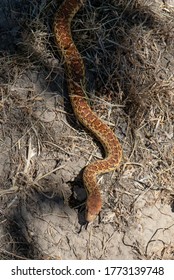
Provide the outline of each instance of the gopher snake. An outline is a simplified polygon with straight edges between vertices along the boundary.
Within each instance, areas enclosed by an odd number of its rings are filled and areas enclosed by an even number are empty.
[[[84,2],[86,0],[65,0],[56,13],[54,23],[54,31],[56,42],[60,49],[65,61],[67,74],[67,80],[70,98],[71,102],[76,118],[89,130],[93,133],[103,146],[106,154],[106,158],[102,160],[98,160],[85,167],[83,174],[83,182],[87,191],[86,214],[86,221],[89,222],[93,221],[100,211],[102,206],[102,202],[100,190],[97,181],[97,175],[99,175],[116,169],[121,161],[122,155],[122,149],[120,144],[114,133],[112,131],[107,125],[103,123],[91,109],[87,103],[85,91],[85,71],[82,58],[73,41],[71,34],[71,21]]]

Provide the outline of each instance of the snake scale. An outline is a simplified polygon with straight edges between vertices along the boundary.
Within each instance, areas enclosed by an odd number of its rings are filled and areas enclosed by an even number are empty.
[[[88,104],[85,92],[85,69],[83,60],[73,41],[71,33],[71,21],[80,8],[84,4],[85,0],[64,0],[55,15],[53,30],[56,42],[64,58],[66,68],[68,89],[71,102],[74,113],[78,121],[92,133],[100,142],[103,146],[105,151],[105,158],[91,163],[85,167],[83,174],[83,182],[87,192],[86,211],[85,217],[87,222],[92,222],[101,210],[102,204],[102,200],[99,186],[97,182],[97,176],[116,169],[121,161],[122,155],[122,148],[117,138],[111,129],[103,122],[99,119],[97,115],[93,112]]]

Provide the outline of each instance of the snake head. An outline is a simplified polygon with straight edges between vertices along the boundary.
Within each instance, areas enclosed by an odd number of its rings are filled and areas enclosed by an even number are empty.
[[[91,195],[90,193],[87,199],[86,206],[86,210],[85,217],[87,222],[89,223],[95,220],[95,219],[101,210],[102,204],[100,193],[92,193]]]

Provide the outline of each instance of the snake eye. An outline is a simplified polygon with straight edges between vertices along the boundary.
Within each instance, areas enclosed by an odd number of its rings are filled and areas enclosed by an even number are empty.
[[[93,222],[95,219],[97,215],[91,214],[87,209],[86,211],[85,218],[88,223]]]
[[[85,218],[88,223],[89,223],[94,221],[98,214],[98,210],[97,213],[95,210],[94,212],[94,208],[92,212],[90,207],[89,209],[87,205],[86,207]]]

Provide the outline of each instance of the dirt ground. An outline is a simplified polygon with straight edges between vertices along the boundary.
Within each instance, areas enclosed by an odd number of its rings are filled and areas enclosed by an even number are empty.
[[[103,157],[102,147],[75,119],[68,96],[64,63],[56,47],[52,30],[53,16],[61,1],[0,0],[0,29],[1,33],[0,50],[0,179],[0,259],[7,259],[162,259],[174,259],[174,100],[174,1],[126,0],[87,1],[73,20],[72,27],[73,38],[85,62],[87,89],[90,104],[93,109],[114,131],[123,146],[123,158],[119,169],[99,178],[103,200],[103,205],[100,219],[97,219],[86,228],[84,216],[86,193],[83,187],[82,176],[83,168],[91,162]]]

